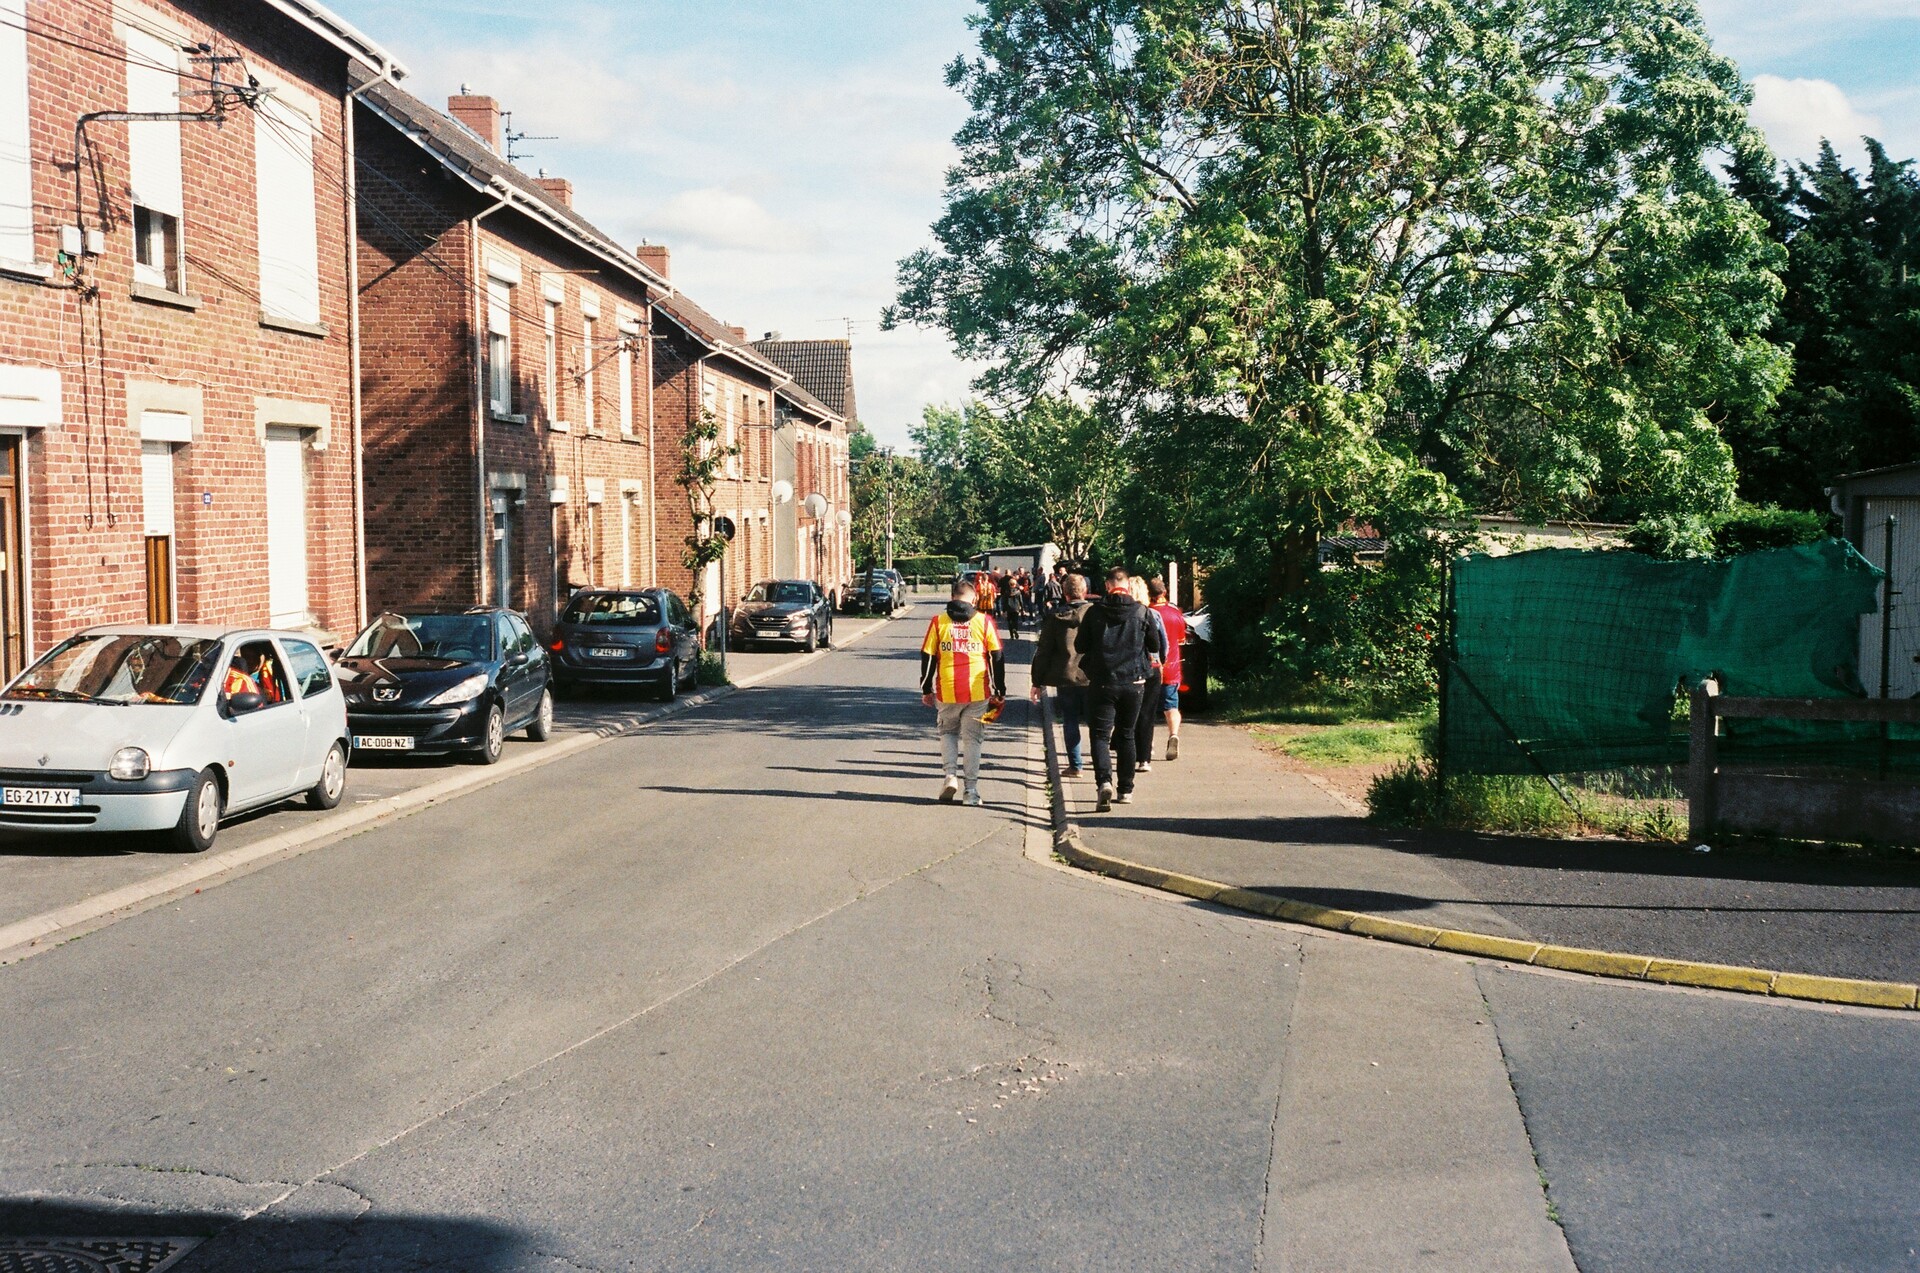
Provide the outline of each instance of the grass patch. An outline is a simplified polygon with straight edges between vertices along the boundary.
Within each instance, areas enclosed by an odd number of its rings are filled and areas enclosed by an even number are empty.
[[[1366,721],[1317,727],[1256,726],[1252,732],[1259,741],[1309,764],[1339,766],[1409,760],[1423,752],[1423,735],[1430,721],[1421,717],[1392,721]]]
[[[1366,695],[1343,694],[1329,691],[1309,692],[1276,681],[1248,680],[1224,681],[1213,677],[1209,683],[1209,718],[1230,724],[1324,726],[1391,723],[1433,715],[1431,701],[1412,703]]]
[[[724,686],[732,684],[723,659],[717,652],[704,652],[700,655],[697,680],[700,686]]]
[[[1368,791],[1369,820],[1387,825],[1550,836],[1588,833],[1676,843],[1684,838],[1688,828],[1676,802],[1595,796],[1569,789],[1570,804],[1542,777],[1515,775],[1455,775],[1441,786],[1429,761],[1412,758],[1377,778]]]

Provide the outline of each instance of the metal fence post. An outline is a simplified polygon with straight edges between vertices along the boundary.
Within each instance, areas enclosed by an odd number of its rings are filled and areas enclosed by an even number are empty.
[[[1449,688],[1454,625],[1453,564],[1452,553],[1449,549],[1442,561],[1441,602],[1441,626],[1435,659],[1438,681],[1435,763],[1436,790],[1440,803],[1444,807],[1447,772],[1447,738],[1449,718]]]
[[[1712,835],[1717,819],[1717,737],[1715,701],[1719,686],[1709,679],[1692,691],[1690,702],[1689,790],[1689,834],[1697,842],[1705,841]]]

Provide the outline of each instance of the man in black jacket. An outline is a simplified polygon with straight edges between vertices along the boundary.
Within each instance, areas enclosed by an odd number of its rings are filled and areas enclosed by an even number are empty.
[[[1097,811],[1106,813],[1114,802],[1131,803],[1137,758],[1136,727],[1148,675],[1154,664],[1154,644],[1146,608],[1133,599],[1128,590],[1129,572],[1119,567],[1108,572],[1106,595],[1087,612],[1074,642],[1081,657],[1081,668],[1089,680],[1090,731],[1098,796]],[[1114,753],[1118,752],[1117,776]]]
[[[1051,606],[1042,619],[1030,671],[1032,699],[1038,703],[1043,687],[1055,687],[1068,761],[1067,777],[1080,777],[1082,728],[1088,717],[1088,680],[1080,665],[1080,656],[1073,643],[1082,621],[1094,603],[1086,599],[1086,581],[1081,576],[1066,576],[1064,601]]]

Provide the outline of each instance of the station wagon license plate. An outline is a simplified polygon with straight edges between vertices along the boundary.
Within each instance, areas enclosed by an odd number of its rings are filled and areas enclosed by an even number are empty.
[[[6,787],[0,795],[0,799],[6,806],[19,807],[73,807],[79,804],[79,790],[69,788],[21,787]]]
[[[586,652],[590,657],[601,658],[616,658],[623,659],[631,657],[631,652],[628,648],[614,647],[599,647],[597,648],[589,648]]]
[[[353,741],[355,749],[374,751],[406,751],[415,749],[416,741],[412,736],[356,736]]]

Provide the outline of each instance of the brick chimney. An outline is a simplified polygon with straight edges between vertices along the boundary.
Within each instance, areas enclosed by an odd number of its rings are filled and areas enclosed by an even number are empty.
[[[549,176],[543,168],[533,182],[551,198],[567,208],[573,208],[573,188],[569,180]]]
[[[644,243],[635,248],[635,255],[640,262],[663,278],[670,280],[670,251],[666,246]]]
[[[496,153],[502,153],[503,147],[501,110],[497,100],[486,96],[473,94],[463,84],[461,92],[448,98],[448,113],[483,140]]]
[[[747,333],[744,327],[729,325],[725,328],[731,336],[739,343],[744,344],[747,342]]]

